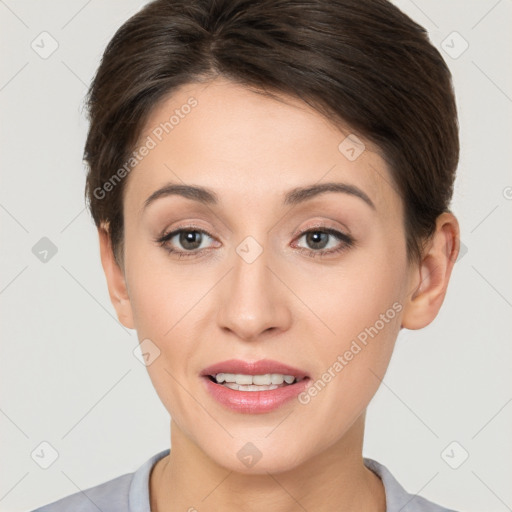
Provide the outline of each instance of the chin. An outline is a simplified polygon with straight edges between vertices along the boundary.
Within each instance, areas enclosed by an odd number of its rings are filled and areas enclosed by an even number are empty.
[[[236,473],[251,475],[264,475],[284,472],[292,470],[304,463],[315,454],[309,452],[313,447],[303,439],[295,439],[284,430],[281,437],[271,438],[273,434],[265,438],[271,430],[267,430],[265,435],[253,436],[248,435],[246,429],[241,436],[235,435],[227,440],[224,435],[222,439],[205,439],[204,443],[198,444],[199,448],[216,464]]]

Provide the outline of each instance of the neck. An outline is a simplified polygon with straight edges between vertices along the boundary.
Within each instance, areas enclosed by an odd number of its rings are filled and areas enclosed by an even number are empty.
[[[181,431],[177,424],[171,421],[171,453],[156,463],[150,477],[151,512],[201,511],[205,512],[221,510],[227,512],[243,510],[254,505],[255,509],[276,512],[291,512],[299,509],[313,511],[385,512],[386,506],[384,489],[380,478],[363,465],[362,446],[364,427],[364,414],[337,443],[295,468],[274,474],[252,475],[233,472],[219,465],[209,457]]]

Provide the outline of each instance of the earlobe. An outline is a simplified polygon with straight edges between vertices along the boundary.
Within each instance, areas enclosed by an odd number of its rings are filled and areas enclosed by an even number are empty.
[[[448,211],[439,216],[436,222],[436,230],[424,252],[421,262],[413,269],[410,282],[410,289],[406,301],[402,318],[402,327],[409,329],[420,329],[431,323],[437,315],[444,300],[453,267],[458,255],[460,244],[459,226],[456,217]]]
[[[128,293],[124,273],[115,259],[107,226],[103,226],[98,229],[101,261],[105,275],[111,301],[116,311],[119,320],[126,328],[134,329],[133,317],[130,299]]]

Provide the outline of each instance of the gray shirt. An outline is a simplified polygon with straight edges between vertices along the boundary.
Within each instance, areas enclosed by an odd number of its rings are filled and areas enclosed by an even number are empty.
[[[151,470],[157,461],[170,453],[170,449],[166,449],[154,455],[149,459],[133,473],[128,473],[113,479],[68,496],[39,508],[31,512],[151,512],[149,494],[149,478]],[[371,459],[364,458],[365,465],[381,478],[384,486],[386,499],[386,512],[456,512],[435,504],[421,497],[407,493],[385,466]]]

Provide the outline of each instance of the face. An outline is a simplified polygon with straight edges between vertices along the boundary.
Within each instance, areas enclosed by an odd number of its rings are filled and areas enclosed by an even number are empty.
[[[402,205],[385,162],[367,141],[363,147],[346,138],[351,132],[334,126],[300,100],[277,101],[223,80],[185,86],[154,109],[139,140],[150,149],[129,175],[124,194],[124,276],[128,295],[126,324],[135,328],[151,354],[148,372],[158,394],[179,430],[217,464],[236,471],[259,473],[289,470],[340,442],[361,417],[385,373],[401,323],[402,304],[410,290]],[[223,374],[242,374],[230,388],[205,376]],[[242,460],[245,453],[262,457],[253,467]],[[250,391],[244,385],[268,385],[264,390]],[[288,373],[297,380],[291,384],[281,381]],[[316,186],[324,187],[302,194],[300,190]],[[207,189],[198,192],[184,187]]]

